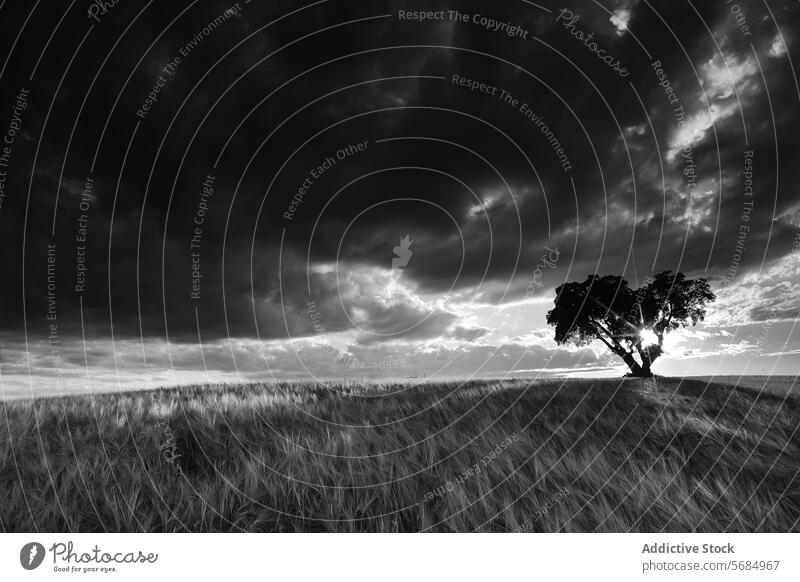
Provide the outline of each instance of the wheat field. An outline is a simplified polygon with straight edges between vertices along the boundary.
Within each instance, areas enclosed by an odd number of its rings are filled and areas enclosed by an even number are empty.
[[[414,384],[408,381],[253,384],[233,386],[198,386],[142,392],[1,402],[0,431],[0,529],[5,531],[108,532],[252,531],[257,532],[629,532],[800,531],[800,405],[792,380],[746,388],[694,379],[657,378],[653,380],[485,380]]]

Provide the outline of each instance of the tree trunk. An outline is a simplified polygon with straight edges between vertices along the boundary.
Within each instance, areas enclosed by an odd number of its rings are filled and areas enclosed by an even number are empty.
[[[652,377],[653,375],[651,369],[654,358],[653,358],[649,347],[642,349],[640,343],[635,346],[638,352],[642,363],[639,366],[639,370],[638,372],[632,368],[632,375],[639,377]]]
[[[653,375],[651,371],[652,361],[650,357],[649,351],[645,350],[646,351],[641,352],[641,358],[642,362],[641,367],[641,376],[646,377],[650,377]]]
[[[633,376],[640,377],[651,377],[652,373],[648,364],[644,367],[639,364],[634,358],[632,354],[625,353],[620,355],[623,360],[630,369]]]

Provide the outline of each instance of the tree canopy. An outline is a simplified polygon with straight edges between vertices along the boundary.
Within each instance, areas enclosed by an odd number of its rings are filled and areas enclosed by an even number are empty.
[[[635,291],[623,277],[612,275],[603,276],[589,275],[584,282],[565,283],[557,288],[553,309],[547,313],[547,323],[555,328],[555,341],[560,345],[567,344],[584,345],[599,340],[613,353],[622,358],[634,376],[651,376],[652,363],[663,354],[664,335],[682,327],[695,325],[705,317],[706,305],[717,298],[704,278],[689,279],[682,273],[664,271],[646,280],[644,285]]]

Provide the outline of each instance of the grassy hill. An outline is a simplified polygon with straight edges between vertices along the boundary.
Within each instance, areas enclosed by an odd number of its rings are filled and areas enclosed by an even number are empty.
[[[205,387],[0,403],[0,530],[19,531],[780,531],[800,531],[800,400],[782,385],[775,390],[740,388],[698,380],[627,380],[478,381],[433,384],[287,384]]]

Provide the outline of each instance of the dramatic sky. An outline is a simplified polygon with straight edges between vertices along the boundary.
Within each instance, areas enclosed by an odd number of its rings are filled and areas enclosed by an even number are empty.
[[[190,382],[349,376],[619,375],[624,368],[601,346],[557,346],[545,321],[559,284],[595,273],[624,275],[634,288],[652,274],[669,269],[708,279],[718,296],[704,323],[672,335],[655,370],[662,374],[795,374],[800,366],[800,158],[800,95],[795,62],[800,63],[800,4],[796,1],[599,0],[564,3],[391,0],[120,2],[101,9],[96,1],[0,2],[0,242],[3,283],[0,289],[0,390],[3,395],[141,387]]]

